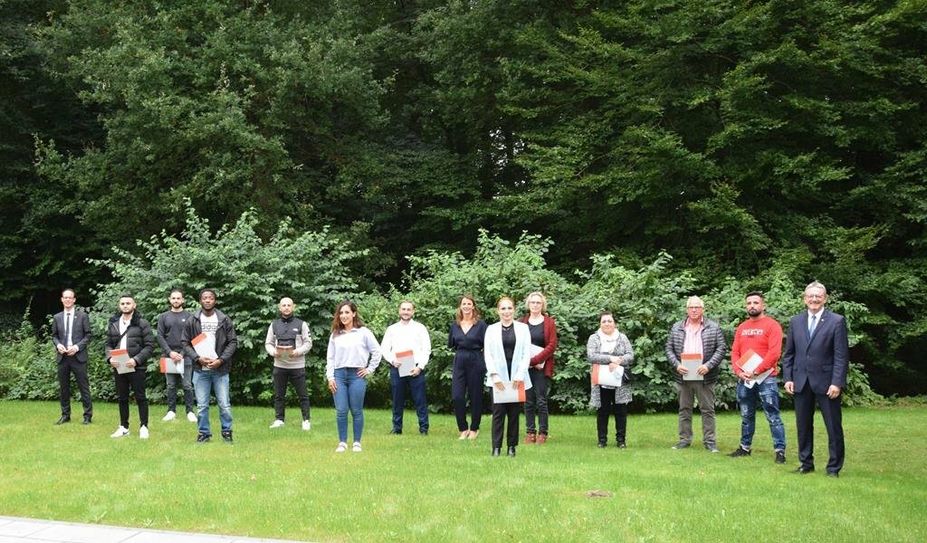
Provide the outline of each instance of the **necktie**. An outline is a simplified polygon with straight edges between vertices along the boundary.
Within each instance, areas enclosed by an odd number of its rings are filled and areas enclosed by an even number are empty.
[[[810,321],[808,331],[809,329],[809,336],[813,335],[816,323],[816,315],[812,315]]]
[[[65,335],[64,339],[66,347],[70,347],[71,343],[70,339],[71,321],[71,313],[67,312],[64,316],[65,324]]]

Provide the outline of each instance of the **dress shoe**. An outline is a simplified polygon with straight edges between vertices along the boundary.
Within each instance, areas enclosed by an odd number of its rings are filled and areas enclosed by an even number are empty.
[[[516,447],[514,446],[509,446],[507,450],[507,456],[512,457],[516,456]]]
[[[800,466],[794,470],[795,473],[802,474],[802,475],[814,472],[814,467],[810,467]]]
[[[828,477],[838,478],[839,476],[839,472],[832,472],[828,471],[826,475]]]
[[[56,421],[55,425],[59,425],[63,424],[71,422],[70,421],[70,417],[68,416],[63,415]]]
[[[597,447],[600,448],[606,448],[607,445],[605,440],[600,440],[599,442],[598,440]]]
[[[388,433],[391,435],[401,435],[402,433],[402,431],[403,430],[394,428]]]
[[[496,457],[500,456],[501,454],[501,448],[492,448],[491,456]]]
[[[84,416],[82,424],[87,425],[91,424],[91,417],[89,416]]]

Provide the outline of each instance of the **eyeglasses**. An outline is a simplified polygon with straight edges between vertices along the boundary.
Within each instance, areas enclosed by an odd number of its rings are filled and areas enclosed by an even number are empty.
[[[687,309],[699,309],[699,310],[703,309],[703,306],[687,306]]]

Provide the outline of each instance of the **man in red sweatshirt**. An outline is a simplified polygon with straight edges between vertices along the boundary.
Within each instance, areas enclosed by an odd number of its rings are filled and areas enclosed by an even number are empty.
[[[758,400],[763,409],[769,424],[775,452],[775,463],[785,464],[785,431],[780,415],[777,378],[778,363],[782,350],[783,333],[779,322],[765,314],[765,301],[762,292],[752,291],[745,296],[745,306],[749,318],[738,326],[732,348],[732,368],[738,378],[737,397],[742,418],[742,433],[740,446],[728,456],[735,457],[749,456],[755,429],[756,404]]]

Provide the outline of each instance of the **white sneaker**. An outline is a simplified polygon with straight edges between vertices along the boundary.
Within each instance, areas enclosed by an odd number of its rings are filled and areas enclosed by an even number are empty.
[[[362,450],[360,442],[354,442],[352,447],[352,451],[356,453],[358,452],[362,452]]]
[[[149,437],[149,431],[147,427],[148,426],[141,426],[139,430],[139,438],[142,439],[148,439]]]
[[[272,429],[279,428],[284,426],[284,421],[279,419],[276,419],[269,427]]]
[[[187,420],[191,422],[197,422],[197,416],[192,412],[188,412],[187,415]]]
[[[343,453],[345,452],[347,448],[347,444],[344,442],[340,442],[335,450],[336,453]]]
[[[119,438],[123,437],[128,436],[130,432],[127,428],[120,426],[111,434],[110,438]]]
[[[302,430],[307,431],[309,431],[311,428],[311,424],[309,420],[304,420],[302,423]]]
[[[175,420],[177,414],[173,411],[168,411],[164,417],[163,416],[162,421],[170,421]]]

